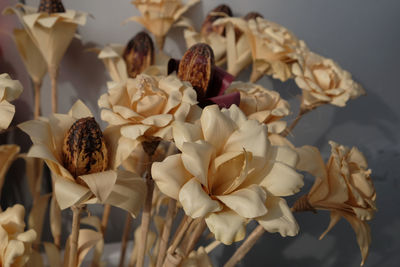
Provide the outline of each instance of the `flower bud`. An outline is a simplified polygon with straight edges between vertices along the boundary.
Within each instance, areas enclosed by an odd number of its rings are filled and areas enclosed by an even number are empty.
[[[154,60],[154,47],[153,42],[151,38],[147,33],[142,31],[135,35],[128,43],[124,51],[123,56],[127,66],[127,71],[130,78],[135,78],[138,74],[142,73],[145,69],[152,65]]]
[[[53,13],[60,13],[65,12],[65,9],[61,1],[62,0],[41,0],[40,3],[38,10],[38,12],[46,12],[50,14]]]
[[[178,78],[184,81],[190,82],[193,87],[196,91],[198,96],[198,99],[204,97],[213,77],[213,72],[215,63],[213,50],[209,45],[202,43],[198,43],[189,48],[185,53],[180,62],[178,72]]]
[[[213,26],[213,22],[220,18],[221,18],[225,17],[221,14],[214,14],[217,13],[222,13],[226,14],[227,17],[231,17],[234,15],[233,14],[229,6],[224,4],[221,4],[209,12],[208,15],[204,21],[201,29],[201,33],[204,37],[212,32],[215,32],[223,36],[225,35],[225,26],[223,25],[217,26]]]
[[[99,126],[93,117],[88,117],[77,120],[66,133],[63,144],[62,155],[63,165],[75,178],[82,175],[99,172],[106,170],[108,163],[108,157],[107,150],[103,136]]]

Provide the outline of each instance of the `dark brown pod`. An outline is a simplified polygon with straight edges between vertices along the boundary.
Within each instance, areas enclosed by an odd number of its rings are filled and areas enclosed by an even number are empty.
[[[261,13],[255,12],[249,12],[248,14],[244,16],[244,18],[246,21],[250,21],[248,20],[259,18],[257,17],[263,18],[263,15],[259,14]]]
[[[38,12],[45,12],[50,14],[53,13],[61,13],[65,12],[65,9],[61,0],[41,0],[40,3],[38,10]]]
[[[181,80],[190,82],[193,87],[196,91],[198,95],[198,99],[204,97],[206,93],[211,81],[213,77],[213,73],[215,62],[214,56],[212,48],[208,45],[204,43],[198,43],[189,48],[185,53],[180,62],[177,75]]]
[[[127,66],[127,70],[129,78],[135,78],[139,74],[143,72],[143,71],[154,63],[154,47],[153,42],[151,38],[147,33],[142,31],[135,35],[128,43],[124,51],[123,56]]]
[[[76,178],[81,175],[105,171],[108,165],[108,154],[103,135],[99,126],[93,117],[88,117],[77,120],[72,125],[64,137],[62,153],[63,166]]]
[[[223,25],[219,26],[213,26],[213,22],[220,18],[222,18],[225,16],[221,15],[214,15],[211,13],[223,13],[227,15],[227,16],[232,18],[233,14],[229,6],[224,4],[221,4],[209,12],[207,16],[202,25],[201,32],[202,36],[206,36],[212,32],[216,32],[220,35],[225,35],[225,28]]]

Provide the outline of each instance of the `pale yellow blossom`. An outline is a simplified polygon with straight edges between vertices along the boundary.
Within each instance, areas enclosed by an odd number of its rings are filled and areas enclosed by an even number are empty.
[[[23,88],[21,84],[18,80],[12,80],[8,74],[4,73],[0,75],[0,130],[7,129],[10,124],[14,116],[15,112],[15,107],[9,102],[18,98],[22,92]]]

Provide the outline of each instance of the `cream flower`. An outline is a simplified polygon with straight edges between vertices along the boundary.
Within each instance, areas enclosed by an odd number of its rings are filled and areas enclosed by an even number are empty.
[[[294,62],[296,62],[304,49],[305,45],[304,42],[298,40],[294,34],[287,29],[280,25],[260,17],[247,21],[240,19],[231,20],[231,22],[245,33],[250,44],[253,62],[253,69],[250,80],[251,82],[255,82],[263,75],[272,75],[272,77],[284,81],[292,77],[291,66]]]
[[[36,238],[36,233],[33,229],[24,232],[25,225],[24,218],[25,210],[23,206],[19,204],[17,204],[0,213],[0,266],[7,267],[17,267],[24,266],[29,259],[30,254],[32,250],[32,243]]]
[[[239,107],[249,119],[254,119],[262,123],[267,124],[269,133],[281,133],[286,127],[286,122],[279,120],[282,118],[290,114],[290,107],[288,102],[280,97],[279,93],[265,88],[260,85],[248,83],[237,82],[233,82],[227,90],[228,93],[236,92],[240,92],[240,103]]]
[[[19,146],[15,145],[1,145],[0,148],[0,194],[1,196],[1,191],[7,171],[11,165],[12,163],[16,158],[20,150]]]
[[[115,82],[125,82],[128,78],[127,67],[125,62],[122,56],[126,45],[116,44],[109,44],[102,49],[98,51],[98,58],[102,60],[111,78]],[[151,75],[167,75],[167,64],[169,60],[168,56],[162,52],[160,52],[155,54],[154,64],[147,68],[143,73]]]
[[[141,24],[150,32],[155,36],[157,44],[160,50],[162,50],[164,43],[165,37],[168,32],[174,23],[178,21],[185,12],[192,6],[199,2],[201,0],[189,0],[187,4],[183,4],[181,0],[136,0],[131,2],[133,3],[142,15],[141,17],[132,17],[127,20],[135,21]]]
[[[294,170],[298,158],[295,151],[287,147],[279,147],[271,146],[268,137],[267,127],[254,120],[248,120],[235,104],[228,109],[221,110],[215,105],[205,107],[200,118],[200,125],[181,122],[175,122],[173,126],[173,132],[175,143],[181,153],[167,157],[162,163],[153,163],[152,170],[152,176],[161,191],[170,197],[179,200],[186,214],[193,218],[204,217],[210,231],[214,234],[216,239],[226,244],[243,239],[245,235],[245,225],[249,219],[255,219],[269,232],[279,232],[284,236],[297,234],[298,227],[285,201],[279,196],[286,196],[294,194],[303,186],[302,176]]]
[[[358,245],[360,246],[362,257],[361,265],[363,265],[368,254],[369,246],[371,242],[370,228],[366,222],[372,219],[376,210],[376,193],[370,176],[371,172],[368,168],[366,160],[362,153],[355,146],[351,149],[331,141],[331,155],[326,167],[317,148],[308,146],[303,147],[298,149],[300,160],[297,167],[314,175],[316,179],[314,184],[309,193],[295,204],[294,209],[298,209],[302,207],[309,207],[317,209],[329,210],[331,213],[331,221],[326,231],[319,238],[323,238],[342,217],[346,219],[351,225],[356,233]]]
[[[15,109],[14,105],[10,104],[9,102],[14,100],[19,97],[23,90],[21,83],[17,80],[12,80],[8,74],[4,73],[0,75],[0,131],[5,129],[7,129],[13,118],[15,113]]]
[[[353,80],[350,73],[344,70],[336,63],[333,60],[325,58],[312,52],[307,52],[302,60],[293,65],[292,71],[295,76],[296,84],[303,90],[302,105],[306,108],[313,108],[326,103],[342,107],[345,106],[348,100],[356,98],[365,93],[364,89],[357,83]]]
[[[48,68],[57,68],[70,43],[74,37],[78,25],[83,25],[86,23],[87,13],[68,9],[64,12],[56,13],[37,12],[37,8],[19,4],[14,8],[7,8],[4,12],[4,14],[16,14],[19,18],[25,29],[31,38],[33,42],[42,54],[47,64]]]
[[[51,115],[48,119],[28,121],[19,125],[20,128],[29,135],[33,143],[33,145],[28,153],[28,157],[40,158],[44,160],[50,169],[54,179],[54,193],[61,210],[75,205],[97,203],[109,204],[126,210],[134,216],[137,215],[142,205],[146,191],[146,187],[144,181],[138,176],[132,173],[124,171],[114,171],[117,166],[115,163],[115,154],[119,132],[119,128],[112,127],[105,130],[103,134],[108,152],[108,170],[79,176],[79,180],[75,178],[63,165],[62,154],[63,141],[65,136],[72,124],[81,118],[89,117],[93,117],[90,111],[81,101],[77,101],[70,110],[68,114],[57,114]]]
[[[106,121],[111,125],[120,127],[122,136],[119,142],[120,152],[118,155],[118,163],[127,158],[139,142],[141,138],[149,138],[158,137],[164,139],[172,139],[172,134],[171,123],[176,120],[180,121],[184,121],[191,115],[191,111],[198,109],[196,97],[196,93],[189,83],[180,81],[174,74],[166,77],[161,76],[157,77],[142,74],[133,79],[129,79],[123,83],[119,83],[109,89],[108,93],[101,96],[98,102],[99,106],[103,109],[101,113],[102,120]]]

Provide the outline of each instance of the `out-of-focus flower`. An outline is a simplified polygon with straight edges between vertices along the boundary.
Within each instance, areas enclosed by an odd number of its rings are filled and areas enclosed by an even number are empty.
[[[29,257],[32,251],[32,244],[36,237],[36,233],[33,229],[24,232],[25,225],[24,218],[25,210],[23,206],[19,204],[17,204],[0,213],[0,266],[9,267],[23,267],[29,259]]]
[[[4,73],[0,75],[0,130],[4,130],[9,126],[13,118],[15,113],[15,109],[14,105],[10,104],[9,102],[14,100],[19,97],[23,90],[21,83],[17,80],[12,80],[8,74]]]
[[[233,82],[227,90],[228,93],[233,92],[240,92],[240,103],[239,107],[249,119],[254,119],[262,123],[267,124],[269,133],[281,133],[286,127],[286,122],[281,120],[280,119],[290,114],[290,107],[288,102],[280,97],[279,93],[265,88],[260,85],[249,83]]]
[[[305,146],[297,149],[300,159],[297,167],[314,175],[316,179],[314,184],[309,193],[298,200],[292,208],[296,211],[309,210],[316,209],[329,210],[331,215],[330,223],[325,232],[321,235],[320,240],[331,230],[342,217],[350,223],[356,234],[362,257],[361,265],[363,265],[368,254],[369,248],[371,241],[370,229],[366,221],[371,220],[376,210],[376,192],[370,177],[371,171],[368,167],[367,162],[363,154],[355,147],[351,149],[331,141],[331,155],[326,166],[317,148],[309,146]]]
[[[101,112],[102,120],[108,122],[110,126],[115,126],[119,127],[122,135],[119,141],[120,152],[117,157],[121,161],[127,158],[137,145],[145,139],[152,138],[158,138],[169,140],[172,138],[172,132],[171,123],[174,121],[185,121],[191,118],[198,108],[197,106],[196,93],[189,83],[180,81],[175,75],[166,76],[151,76],[142,74],[133,79],[120,83],[109,89],[108,93],[101,96],[98,102],[99,106],[104,109]]]
[[[0,196],[1,194],[1,190],[4,183],[5,176],[8,170],[12,163],[16,158],[20,150],[19,146],[15,145],[1,145],[0,148]]]
[[[296,84],[303,90],[302,103],[303,108],[311,109],[323,104],[329,103],[338,106],[343,107],[350,98],[352,99],[356,98],[365,93],[364,89],[357,83],[353,80],[351,74],[342,68],[331,59],[325,58],[312,52],[306,52],[303,58],[297,63],[292,66],[292,70],[295,77]]]
[[[193,218],[205,217],[209,229],[214,234],[216,239],[226,244],[243,239],[245,235],[245,226],[248,220],[255,219],[269,232],[279,232],[284,236],[297,234],[298,227],[285,201],[281,196],[291,195],[298,191],[303,185],[302,176],[294,170],[298,158],[295,151],[287,147],[273,147],[268,140],[268,134],[267,127],[254,120],[248,120],[235,104],[228,109],[219,110],[218,106],[212,105],[205,108],[202,113],[199,124],[194,124],[175,122],[173,126],[173,132],[175,143],[181,153],[167,157],[162,163],[153,163],[152,176],[161,191],[170,197],[179,201],[187,215]]]
[[[40,158],[44,160],[50,169],[54,180],[54,193],[61,210],[76,205],[98,203],[109,204],[126,210],[134,216],[137,215],[142,205],[146,191],[146,187],[144,181],[138,176],[130,172],[115,170],[117,166],[115,158],[119,134],[119,128],[110,127],[103,132],[104,141],[108,152],[108,165],[102,166],[100,170],[106,170],[93,173],[80,175],[78,171],[85,161],[79,162],[79,159],[87,160],[87,158],[75,149],[81,149],[83,153],[90,153],[90,158],[97,161],[88,161],[84,167],[91,170],[98,170],[94,165],[104,164],[98,161],[101,157],[97,152],[104,152],[103,146],[99,147],[98,139],[93,139],[93,134],[101,136],[101,131],[97,132],[92,126],[87,129],[92,138],[87,139],[86,142],[77,143],[79,140],[74,139],[69,142],[72,156],[78,159],[76,172],[73,173],[69,170],[76,170],[65,163],[67,158],[63,155],[67,150],[63,149],[64,140],[72,125],[76,125],[77,120],[93,116],[90,111],[81,101],[77,101],[70,110],[68,114],[53,114],[48,119],[36,120],[25,122],[18,126],[29,135],[33,143],[33,145],[28,153],[28,157]],[[85,134],[76,129],[78,134]],[[78,177],[74,176],[74,173],[78,173]],[[88,150],[82,150],[85,146]]]
[[[261,17],[257,17],[247,21],[243,19],[223,19],[217,22],[218,24],[223,23],[227,20],[231,22],[242,31],[246,34],[249,43],[250,43],[253,62],[253,70],[250,79],[251,82],[255,82],[264,75],[272,75],[272,77],[284,81],[292,77],[291,65],[296,62],[305,48],[305,43],[297,39],[297,38],[294,34],[284,27]]]
[[[183,4],[181,0],[136,0],[131,2],[134,4],[141,14],[141,17],[132,17],[127,20],[135,21],[141,24],[150,32],[155,36],[156,42],[159,49],[162,50],[165,41],[165,37],[173,24],[177,22],[186,11],[192,6],[199,2],[201,0],[189,0],[187,4]]]
[[[76,31],[78,25],[83,25],[86,23],[87,13],[68,9],[63,11],[63,8],[57,12],[51,13],[41,11],[29,6],[19,4],[14,8],[8,8],[3,12],[6,14],[16,14],[19,18],[26,31],[31,38],[33,42],[40,51],[49,69],[53,68],[57,69],[62,58],[75,35]]]

